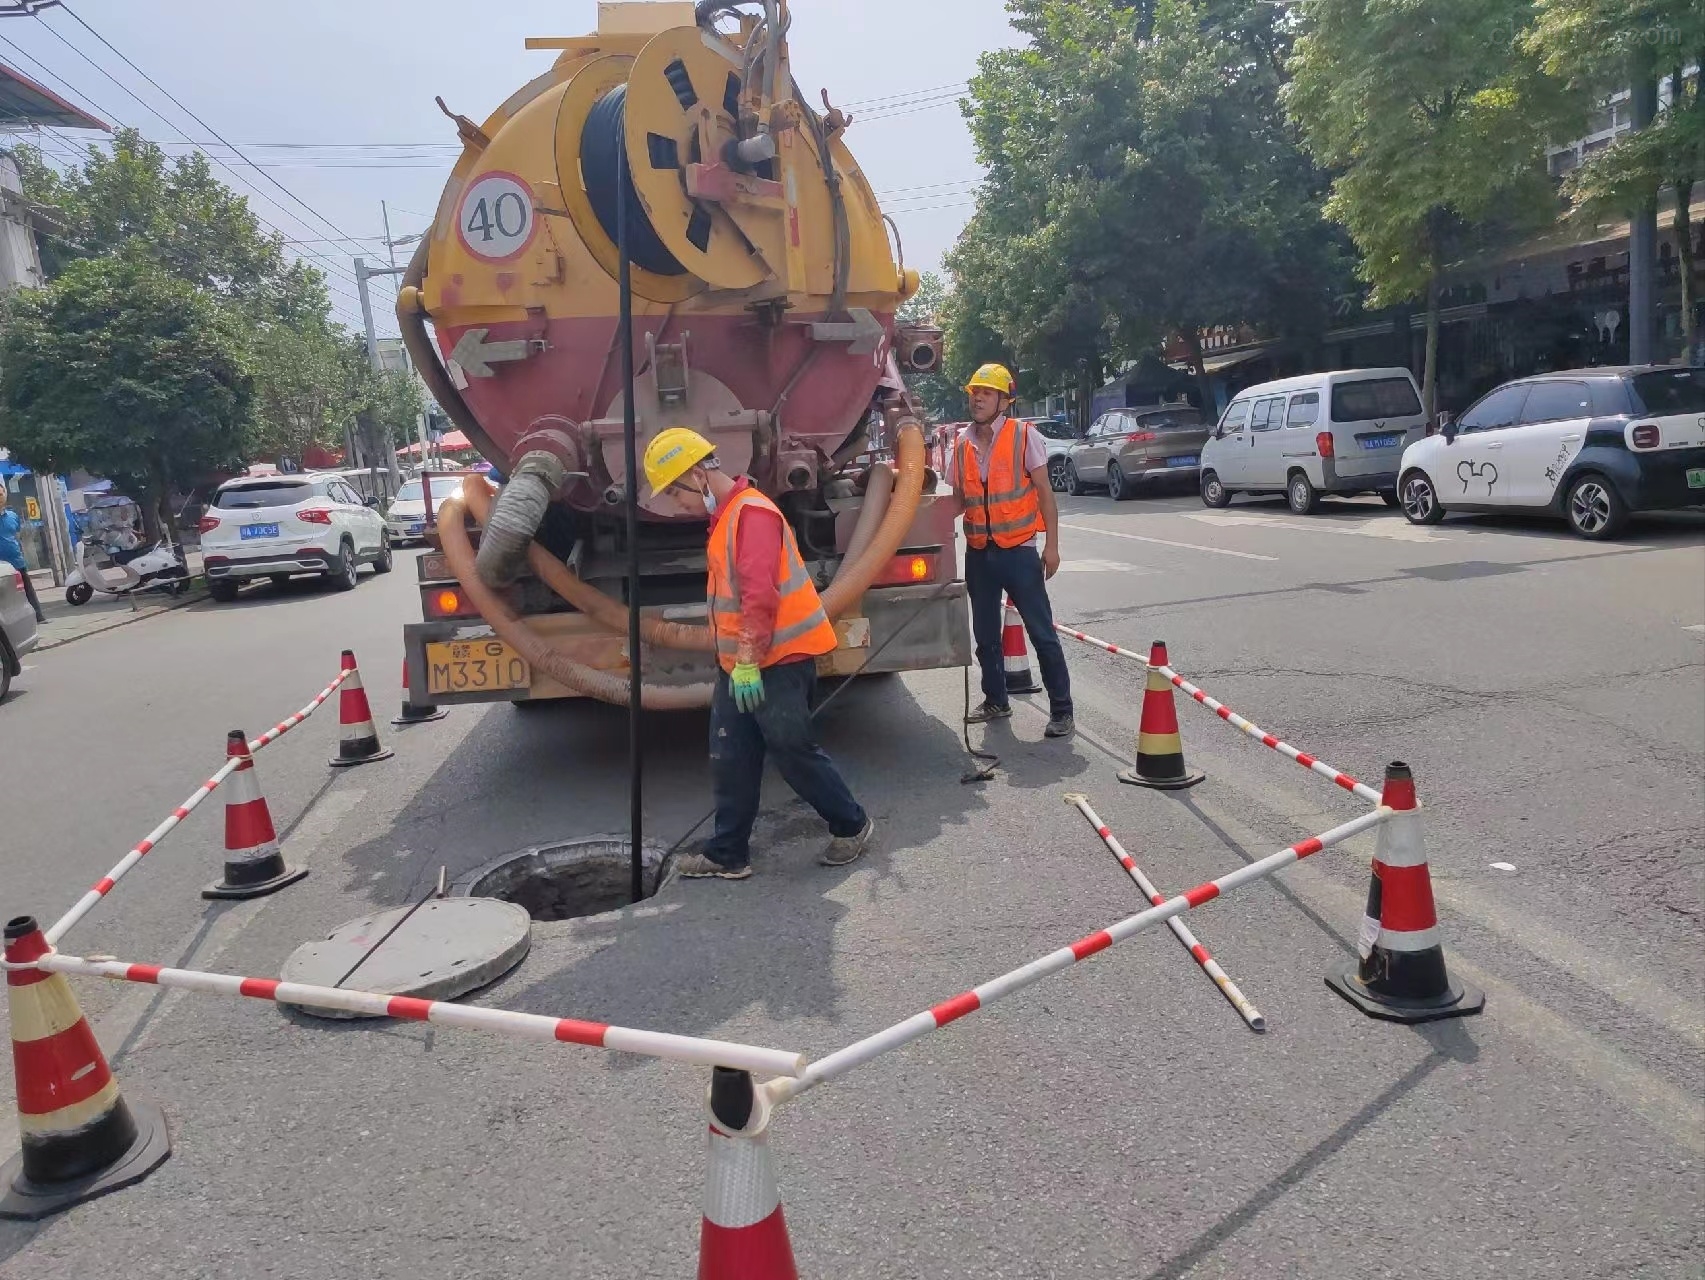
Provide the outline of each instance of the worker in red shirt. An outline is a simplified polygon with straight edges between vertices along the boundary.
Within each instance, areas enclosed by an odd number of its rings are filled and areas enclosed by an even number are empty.
[[[831,838],[819,861],[825,866],[844,866],[858,859],[869,843],[874,825],[813,735],[810,703],[816,680],[816,657],[837,648],[836,636],[781,510],[744,477],[731,478],[722,470],[710,440],[684,427],[660,431],[647,448],[643,464],[654,497],[668,493],[686,511],[712,517],[707,545],[709,610],[720,669],[711,708],[710,753],[716,810],[714,831],[703,852],[682,857],[678,870],[687,878],[745,879],[751,875],[749,840],[758,811],[766,755],[791,788],[828,823]]]

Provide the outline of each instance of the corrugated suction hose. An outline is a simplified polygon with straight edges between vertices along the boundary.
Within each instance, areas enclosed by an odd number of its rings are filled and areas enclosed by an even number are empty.
[[[482,583],[496,590],[514,581],[528,563],[528,552],[554,494],[563,483],[566,470],[562,462],[549,452],[537,451],[525,455],[487,513],[476,515],[484,528],[475,563]]]
[[[465,513],[471,504],[460,494],[446,501],[437,516],[441,543],[451,569],[477,609],[501,639],[513,647],[531,666],[574,691],[619,706],[629,702],[629,680],[589,667],[555,650],[545,638],[537,636],[480,577],[465,525]],[[650,710],[681,710],[708,707],[715,687],[708,683],[689,686],[659,686],[641,683],[642,706]],[[474,490],[482,491],[489,507],[490,492],[470,476],[464,484],[464,493]],[[632,655],[635,668],[638,664],[638,655]]]

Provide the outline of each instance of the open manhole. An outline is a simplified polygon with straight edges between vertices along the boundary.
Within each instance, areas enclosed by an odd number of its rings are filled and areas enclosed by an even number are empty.
[[[535,921],[556,921],[600,914],[622,908],[631,902],[631,847],[627,837],[606,836],[536,846],[503,856],[481,867],[458,881],[453,892],[462,896],[500,899],[523,907]],[[655,894],[665,879],[668,862],[664,848],[642,844],[642,885],[644,898]]]

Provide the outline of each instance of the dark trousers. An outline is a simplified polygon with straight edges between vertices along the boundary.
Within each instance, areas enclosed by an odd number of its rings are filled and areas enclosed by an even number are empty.
[[[24,591],[27,600],[36,614],[38,621],[43,620],[44,615],[27,565],[21,561],[0,560],[0,564],[8,564],[19,571],[22,577]]]
[[[1020,614],[1039,666],[1041,678],[1049,697],[1051,716],[1073,715],[1069,671],[1054,624],[1040,554],[1034,546],[1002,548],[992,543],[981,549],[967,547],[965,554],[965,573],[977,657],[982,675],[982,690],[986,701],[1003,707],[1009,704],[1002,647],[1003,596],[1010,597]]]
[[[816,663],[810,659],[781,663],[763,670],[765,701],[752,713],[742,713],[735,705],[728,673],[719,671],[710,714],[710,759],[716,812],[714,833],[704,851],[715,862],[733,868],[749,862],[749,838],[758,813],[766,754],[788,785],[825,820],[833,837],[856,836],[868,819],[831,760],[814,739],[810,702],[816,681]]]

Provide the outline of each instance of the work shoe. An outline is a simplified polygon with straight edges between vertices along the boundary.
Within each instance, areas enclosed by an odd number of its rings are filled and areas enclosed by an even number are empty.
[[[750,877],[753,871],[749,863],[732,868],[719,863],[704,854],[695,853],[682,856],[677,863],[678,873],[684,878],[720,878],[730,880],[742,880]]]
[[[1012,713],[1010,705],[999,705],[986,701],[966,716],[966,724],[981,724],[1003,719],[1011,719]]]
[[[820,865],[832,867],[845,866],[857,860],[866,849],[874,830],[873,820],[867,817],[866,823],[858,833],[852,836],[831,838],[819,860]]]
[[[1069,713],[1052,717],[1045,728],[1044,733],[1046,738],[1062,738],[1070,736],[1075,732],[1075,723],[1073,715]]]

